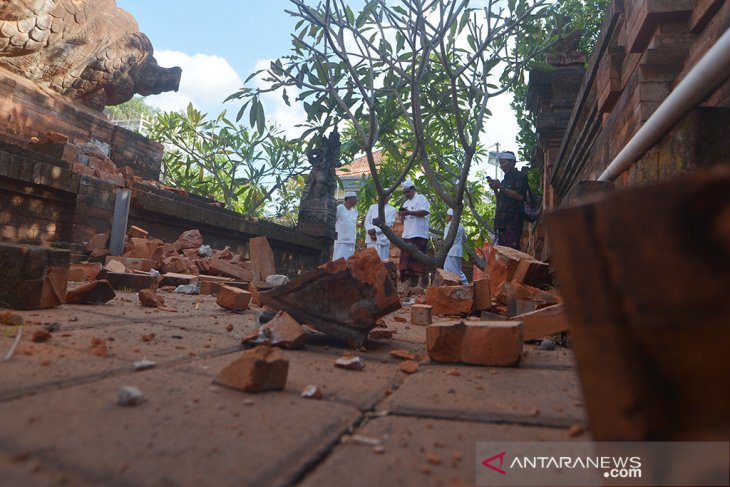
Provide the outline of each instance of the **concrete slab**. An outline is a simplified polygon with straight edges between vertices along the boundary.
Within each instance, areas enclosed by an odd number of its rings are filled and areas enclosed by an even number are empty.
[[[514,368],[485,368],[444,364],[440,365],[425,365],[405,382],[401,388],[379,406],[380,410],[387,410],[398,414],[462,420],[562,427],[585,422],[582,398],[577,376],[573,370],[561,370]],[[448,375],[447,371],[454,368],[459,371],[459,376]]]
[[[353,443],[338,445],[321,465],[316,468],[300,483],[304,487],[316,487],[324,485],[342,485],[345,478],[347,487],[391,486],[474,486],[476,479],[476,443],[480,441],[553,441],[572,440],[564,429],[502,425],[395,416],[391,415],[373,420],[357,430],[357,434],[381,441],[384,452],[379,454],[374,452],[372,446]]]
[[[88,354],[92,354],[92,339],[103,340],[107,350],[107,357],[133,362],[145,358],[155,361],[158,365],[222,351],[229,352],[240,349],[240,340],[233,333],[205,333],[187,329],[186,330],[156,323],[147,323],[122,326],[109,326],[101,328],[77,329],[54,335],[53,345]],[[143,335],[148,337],[152,334],[156,335],[149,341],[143,341]]]
[[[19,344],[11,360],[2,363],[2,372],[0,376],[0,401],[76,383],[94,380],[124,370],[131,371],[132,365],[130,361],[99,357],[89,354],[44,343],[32,343],[29,336]],[[0,343],[3,351],[10,347],[11,339],[2,336]]]
[[[251,395],[211,385],[207,376],[172,372],[168,370],[154,370],[109,379],[0,404],[0,450],[9,455],[29,453],[30,461],[41,461],[63,471],[69,471],[92,485],[185,485],[208,486],[233,485],[288,485],[307,464],[316,460],[349,427],[361,416],[357,410],[335,402],[307,400],[288,392]],[[123,407],[116,404],[117,391],[121,385],[135,385],[145,393],[148,402],[136,407]],[[245,405],[245,400],[252,400],[252,405]]]
[[[59,486],[92,487],[92,484],[84,480],[77,474],[57,467],[49,463],[33,457],[30,452],[11,454],[1,451],[8,445],[1,445],[0,450],[0,475],[4,486],[38,487]]]

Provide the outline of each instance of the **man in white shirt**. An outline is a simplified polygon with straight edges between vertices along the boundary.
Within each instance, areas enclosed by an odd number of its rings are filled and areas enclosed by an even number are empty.
[[[399,211],[400,216],[404,223],[402,237],[405,241],[414,244],[422,253],[426,251],[428,240],[428,217],[431,206],[425,196],[418,194],[412,181],[406,180],[402,185],[402,189],[407,199]],[[412,257],[408,252],[402,251],[400,255],[399,269],[401,282],[407,282],[406,295],[410,291],[409,287],[417,286],[423,287],[423,277],[426,270],[426,265]]]
[[[337,237],[334,243],[333,261],[342,258],[347,259],[353,255],[355,251],[356,229],[358,215],[358,211],[355,207],[357,200],[356,193],[352,192],[346,192],[343,204],[338,205],[337,209],[336,224],[336,229]]]
[[[444,270],[445,270],[459,276],[462,284],[466,285],[468,284],[468,280],[462,269],[463,253],[463,245],[465,238],[465,231],[463,225],[460,223],[458,227],[456,235],[453,244],[448,253],[444,265]],[[444,232],[444,240],[447,237],[453,217],[453,209],[449,208],[447,212],[447,223]]]
[[[367,235],[365,238],[367,248],[375,248],[382,261],[388,261],[390,253],[390,242],[381,229],[372,223],[373,219],[378,218],[378,204],[376,203],[369,208],[365,218],[364,225]],[[396,217],[396,209],[392,206],[386,203],[384,207],[384,211],[385,223],[392,228]]]

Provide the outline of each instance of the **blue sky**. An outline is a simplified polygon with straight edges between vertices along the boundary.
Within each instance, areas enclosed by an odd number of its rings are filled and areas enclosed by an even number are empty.
[[[240,88],[248,75],[258,68],[266,67],[269,61],[288,53],[290,46],[290,36],[297,21],[284,12],[292,4],[287,0],[207,0],[203,2],[188,0],[117,0],[118,6],[128,11],[136,18],[142,32],[146,33],[153,43],[158,64],[166,67],[179,66],[183,69],[180,92],[147,97],[147,102],[164,110],[180,110],[190,103],[214,116],[224,109],[234,114],[237,110],[235,103],[221,104],[225,97]],[[517,152],[514,140],[518,128],[509,105],[510,97],[502,97],[491,101],[490,108],[494,115],[487,123],[483,142],[489,145],[499,142],[502,148]],[[297,135],[296,124],[304,121],[304,110],[298,107],[288,108],[278,96],[271,95],[264,98],[267,117],[292,135]]]

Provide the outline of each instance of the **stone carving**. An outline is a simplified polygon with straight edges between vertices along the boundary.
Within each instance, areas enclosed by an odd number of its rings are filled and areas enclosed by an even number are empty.
[[[116,0],[1,0],[0,5],[0,66],[29,79],[64,96],[99,110],[105,106],[123,103],[138,93],[145,96],[178,89],[181,73],[181,68],[160,68],[153,56],[153,48],[147,36],[139,31],[135,19],[127,12],[117,7]]]
[[[334,239],[334,230],[336,215],[336,201],[334,197],[337,188],[336,169],[339,165],[340,147],[340,137],[336,128],[328,138],[323,136],[318,144],[306,154],[312,168],[306,183],[300,203],[298,227],[302,231],[311,235],[328,237]]]

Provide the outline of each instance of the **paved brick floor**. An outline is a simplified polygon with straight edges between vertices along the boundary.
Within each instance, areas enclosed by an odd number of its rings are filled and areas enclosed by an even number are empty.
[[[394,321],[394,315],[409,316],[403,309],[386,318],[389,329],[397,332],[392,340],[368,341],[366,351],[358,352],[367,365],[361,373],[333,368],[333,362],[346,348],[321,334],[310,336],[305,350],[284,352],[291,362],[286,390],[278,393],[246,394],[212,385],[212,377],[240,354],[240,338],[255,328],[253,311],[235,315],[219,308],[211,297],[164,295],[177,313],[141,308],[134,293],[120,293],[104,306],[64,306],[58,309],[20,313],[26,321],[21,342],[10,362],[0,362],[0,477],[3,486],[89,485],[132,486],[271,486],[297,484],[310,486],[473,485],[475,480],[475,445],[477,441],[509,440],[571,440],[569,426],[585,424],[584,409],[571,353],[563,348],[545,352],[528,345],[519,368],[485,368],[423,362],[417,374],[407,376],[397,370],[398,361],[388,351],[399,348],[425,354],[425,328]],[[137,408],[116,405],[117,390],[124,385],[139,386],[147,400]],[[56,322],[60,327],[47,343],[32,343],[32,333]],[[321,401],[301,398],[300,391],[309,384],[320,385],[325,395]],[[0,355],[12,344],[12,327],[0,326]],[[132,363],[145,358],[157,362],[155,369],[136,372]],[[154,333],[154,339],[144,342],[142,336]],[[373,449],[372,442],[377,440],[383,448]],[[446,374],[455,367],[461,375]]]

